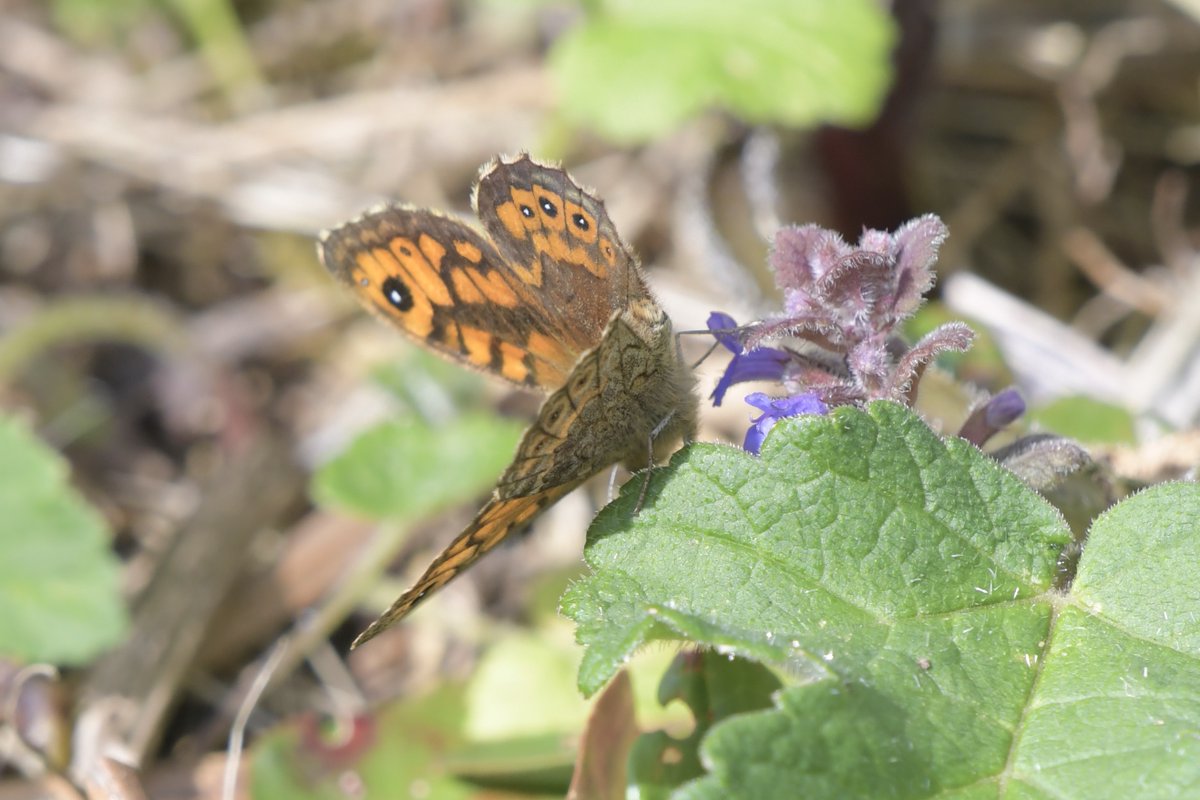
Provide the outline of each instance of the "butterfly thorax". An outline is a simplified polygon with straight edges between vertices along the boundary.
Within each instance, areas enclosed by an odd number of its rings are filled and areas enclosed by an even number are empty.
[[[678,359],[670,319],[649,294],[638,295],[612,317],[598,346],[582,355],[565,386],[547,398],[536,420],[519,445],[517,458],[499,482],[500,497],[534,494],[551,486],[578,483],[614,463],[621,462],[634,469],[646,466],[650,457],[652,433],[655,458],[661,458],[683,438],[693,437],[698,409],[691,370]]]
[[[620,387],[630,405],[628,418],[629,428],[623,435],[626,441],[636,438],[642,440],[629,448],[620,460],[631,470],[646,467],[651,456],[650,439],[653,435],[653,458],[656,462],[665,459],[678,445],[680,440],[689,441],[695,437],[698,414],[698,401],[695,391],[695,376],[690,366],[681,361],[671,321],[660,305],[648,295],[634,301],[614,318],[610,330],[621,324],[643,343],[644,347],[627,349],[622,360],[620,373],[625,385]],[[621,402],[616,398],[612,399],[614,406]]]

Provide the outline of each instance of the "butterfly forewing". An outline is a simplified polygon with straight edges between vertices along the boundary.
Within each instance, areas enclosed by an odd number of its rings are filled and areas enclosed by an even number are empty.
[[[539,295],[547,307],[558,311],[565,323],[563,337],[583,349],[597,345],[614,312],[628,304],[631,292],[642,291],[640,280],[635,280],[635,259],[619,237],[601,201],[584,192],[563,170],[550,168],[524,158],[511,163],[498,162],[482,173],[474,201],[481,221],[497,245],[501,256]]]
[[[364,307],[436,352],[521,385],[552,389],[562,384],[582,350],[563,339],[556,323],[549,319],[536,293],[506,268],[493,243],[463,223],[429,211],[392,206],[377,209],[322,235],[319,251],[327,270],[352,289]]]

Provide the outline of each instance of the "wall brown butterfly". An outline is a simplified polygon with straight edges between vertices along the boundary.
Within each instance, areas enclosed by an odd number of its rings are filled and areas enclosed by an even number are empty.
[[[590,477],[618,461],[635,470],[695,433],[698,406],[691,369],[680,360],[669,318],[651,294],[633,254],[621,240],[600,201],[577,185],[565,171],[536,162],[524,154],[511,161],[496,160],[482,168],[472,201],[486,234],[434,211],[397,206],[377,208],[320,236],[318,252],[327,269],[371,311],[438,353],[517,384],[550,393],[488,501],[473,520],[430,565],[420,579],[354,641],[357,647],[390,626],[538,513]]]

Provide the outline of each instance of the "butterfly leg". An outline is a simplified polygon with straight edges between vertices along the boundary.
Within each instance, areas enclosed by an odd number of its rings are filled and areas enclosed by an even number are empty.
[[[606,504],[612,503],[615,498],[616,479],[620,468],[618,464],[614,464],[610,470],[607,492]]]
[[[650,482],[652,470],[654,466],[654,441],[663,431],[675,416],[676,412],[672,411],[658,423],[654,427],[648,434],[647,443],[648,450],[647,467],[645,471],[646,478],[641,487],[633,515],[637,516],[643,506]]]

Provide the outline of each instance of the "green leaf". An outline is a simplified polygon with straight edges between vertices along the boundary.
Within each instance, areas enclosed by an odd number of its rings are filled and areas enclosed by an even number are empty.
[[[889,57],[895,34],[890,20],[877,2],[858,0],[829,3],[818,0],[750,0],[733,4],[719,0],[608,0],[579,27],[560,38],[550,56],[550,64],[559,86],[563,112],[569,119],[617,140],[640,141],[662,136],[685,119],[713,106],[727,109],[749,122],[805,126],[826,122],[852,125],[868,123],[876,113],[891,79]]]
[[[1030,646],[1002,640],[991,645],[1000,659],[1024,660],[1035,680],[1020,692],[1004,692],[1006,672],[977,674],[971,683],[955,687],[939,674],[942,655],[929,658],[929,668],[917,676],[926,687],[906,690],[902,681],[873,680],[880,670],[855,683],[826,682],[785,692],[780,710],[741,718],[715,730],[703,749],[716,770],[679,797],[775,797],[769,787],[785,781],[811,789],[813,797],[1030,797],[1034,798],[1193,797],[1200,791],[1200,595],[1195,565],[1200,562],[1200,488],[1192,483],[1159,486],[1115,507],[1095,523],[1069,597],[1046,596],[1055,608],[1047,634]],[[950,703],[956,696],[976,702],[992,694],[1002,701],[980,711],[1001,724],[994,743],[970,738],[970,726],[942,717],[936,705]],[[759,755],[767,743],[793,754],[798,762],[788,767]],[[930,735],[953,731],[963,752],[931,747]],[[889,781],[897,790],[883,793]]]
[[[103,519],[70,488],[66,463],[34,437],[22,424],[0,417],[0,547],[0,646],[0,653],[26,660],[80,665],[119,640],[128,622],[119,589],[119,564],[109,548],[110,537]]]
[[[1051,586],[1057,556],[1071,536],[1052,507],[972,446],[958,439],[941,440],[905,408],[877,402],[866,413],[844,407],[827,417],[800,417],[777,424],[758,459],[730,446],[697,445],[680,454],[651,486],[645,507],[633,518],[636,492],[627,492],[598,516],[591,529],[585,556],[595,575],[577,584],[564,598],[564,611],[578,623],[578,638],[587,648],[579,676],[582,690],[593,693],[638,645],[653,638],[684,637],[813,676],[840,674],[876,657],[900,626],[961,611],[986,614],[991,607],[1012,608],[1013,601],[1040,594]],[[1027,611],[1012,621],[1030,636]],[[1044,620],[1050,608],[1044,607],[1035,615]]]
[[[521,432],[521,425],[486,414],[468,414],[440,427],[431,427],[414,416],[384,423],[361,434],[343,454],[327,463],[314,477],[313,491],[318,503],[377,519],[409,520],[423,517],[488,490],[511,459]]]
[[[563,734],[582,730],[589,711],[589,704],[579,696],[574,683],[579,657],[578,648],[572,645],[568,633],[561,640],[545,630],[512,633],[496,641],[483,656],[472,676],[467,696],[468,710],[465,731],[474,740],[492,740],[550,733]],[[566,626],[560,617],[559,626]]]
[[[592,530],[587,556],[596,574],[574,588],[565,602],[587,647],[580,683],[588,690],[611,670],[610,660],[651,637],[685,638],[786,666],[797,684],[778,692],[774,709],[732,716],[712,727],[700,750],[709,774],[680,788],[675,798],[1102,797],[1185,797],[1200,793],[1200,554],[1200,487],[1190,483],[1159,487],[1114,507],[1094,524],[1069,596],[1052,589],[1056,553],[1071,536],[1047,504],[973,448],[953,439],[942,442],[906,409],[876,403],[865,412],[842,408],[826,418],[802,418],[777,424],[757,461],[726,447],[698,446],[678,458],[651,487],[651,500],[635,519],[628,496],[603,513]]]
[[[1133,417],[1126,409],[1083,396],[1074,396],[1059,399],[1031,411],[1029,417],[1050,431],[1085,442],[1100,443],[1133,444],[1136,440]]]
[[[785,667],[795,675],[823,680],[782,694],[783,709],[735,718],[713,730],[705,746],[721,796],[887,796],[886,786],[959,785],[960,778],[998,769],[1037,669],[1012,653],[1036,653],[1048,630],[1052,605],[1041,596],[1052,586],[1057,555],[1070,538],[1055,510],[971,446],[954,439],[943,442],[908,410],[880,402],[866,412],[843,408],[828,417],[799,418],[777,424],[758,459],[730,447],[697,446],[675,462],[637,518],[630,519],[629,497],[604,512],[594,525],[586,557],[597,574],[575,587],[564,604],[579,625],[579,637],[588,647],[580,677],[585,692],[604,680],[625,654],[647,638],[679,636]],[[739,746],[735,755],[711,748],[725,737]],[[981,696],[973,690],[983,683],[992,689]]]
[[[1097,519],[1090,534],[1071,593],[1057,616],[1035,696],[1030,697],[1009,783],[1021,783],[1030,796],[1085,797],[1200,797],[1200,573],[1200,485],[1166,483],[1125,500]]]
[[[695,723],[691,733],[681,739],[664,730],[649,732],[637,739],[629,759],[631,783],[637,787],[637,796],[643,800],[656,800],[668,797],[671,790],[689,780],[703,774],[699,752],[700,742],[714,724],[733,715],[770,707],[772,694],[780,688],[780,681],[768,670],[757,663],[720,655],[710,651],[688,651],[678,655],[662,679],[659,689],[659,702],[665,706],[678,699],[690,709]]]

